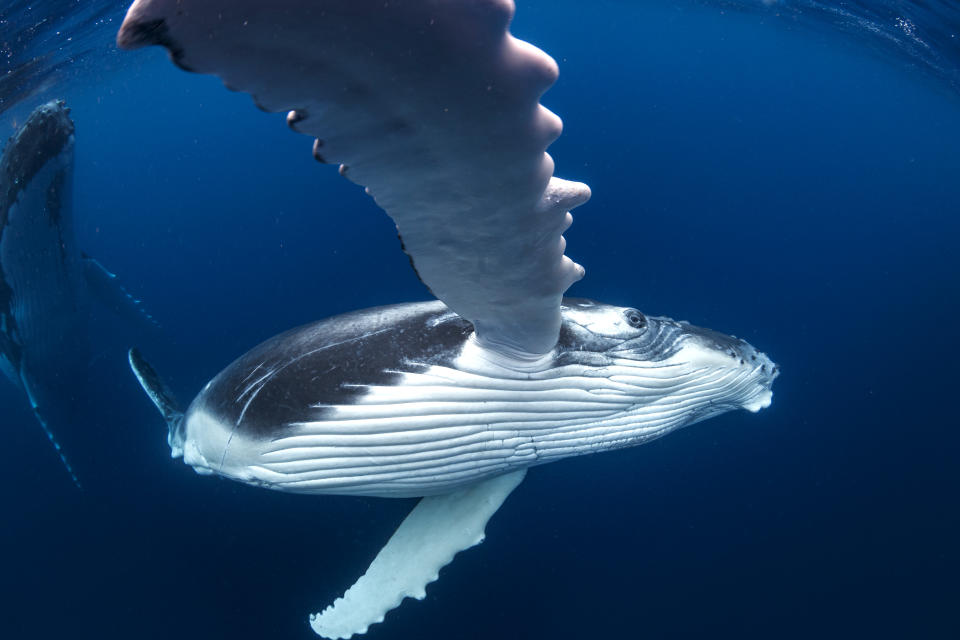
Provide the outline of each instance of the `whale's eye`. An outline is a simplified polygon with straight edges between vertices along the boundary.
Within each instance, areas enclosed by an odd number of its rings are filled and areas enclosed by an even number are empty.
[[[637,310],[632,309],[625,311],[625,317],[630,325],[635,328],[644,328],[647,323],[645,316]]]

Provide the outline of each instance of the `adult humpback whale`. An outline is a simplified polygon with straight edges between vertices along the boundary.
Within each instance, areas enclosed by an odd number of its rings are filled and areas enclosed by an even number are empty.
[[[26,397],[36,417],[74,483],[79,487],[79,481],[50,426],[76,421],[91,354],[89,340],[91,301],[98,300],[117,313],[134,315],[139,320],[152,320],[140,308],[138,303],[118,285],[115,276],[77,248],[73,225],[72,186],[74,143],[74,125],[63,101],[52,101],[36,108],[6,145],[0,164],[0,369]]]
[[[414,269],[440,301],[391,306],[344,315],[287,332],[249,351],[213,379],[183,412],[139,353],[130,351],[131,366],[168,423],[170,451],[201,473],[212,473],[267,488],[307,493],[423,497],[360,579],[328,609],[311,617],[312,628],[323,637],[344,638],[363,632],[408,596],[418,598],[454,554],[481,541],[485,524],[530,467],[567,457],[639,444],[730,409],[758,410],[769,404],[777,366],[745,342],[705,329],[591,301],[563,299],[563,293],[584,271],[564,255],[563,231],[573,222],[569,211],[589,199],[588,186],[553,178],[553,162],[544,150],[560,134],[561,121],[539,104],[540,95],[556,80],[557,66],[549,56],[507,32],[514,6],[510,0],[317,0],[135,0],[117,36],[121,48],[162,44],[180,68],[220,76],[229,87],[248,92],[266,111],[288,110],[292,128],[315,137],[314,156],[322,162],[341,162],[340,172],[366,189],[395,221]]]

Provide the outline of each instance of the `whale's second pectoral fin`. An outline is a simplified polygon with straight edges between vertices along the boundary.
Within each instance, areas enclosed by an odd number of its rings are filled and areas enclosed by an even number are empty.
[[[523,469],[478,483],[455,493],[423,498],[405,519],[371,564],[367,571],[344,595],[321,613],[312,615],[310,621],[313,630],[322,637],[336,639],[365,633],[369,626],[382,621],[386,613],[395,608],[407,597],[424,599],[426,585],[437,579],[439,571],[453,559],[454,554],[483,542],[486,523],[523,479],[527,470]]]
[[[82,486],[77,475],[66,456],[60,444],[53,431],[50,427],[44,415],[43,409],[37,403],[30,380],[21,371],[20,378],[20,384],[25,392],[29,401],[31,408],[44,433],[54,448],[64,468],[69,475],[73,483],[77,488],[82,490]]]
[[[138,326],[154,329],[159,327],[158,323],[144,308],[141,302],[129,293],[120,283],[118,277],[107,269],[95,259],[83,254],[82,261],[83,275],[88,289],[94,299],[132,326]]]

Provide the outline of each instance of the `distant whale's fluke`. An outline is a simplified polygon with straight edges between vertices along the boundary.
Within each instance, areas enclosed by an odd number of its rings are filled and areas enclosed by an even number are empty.
[[[0,369],[26,396],[37,419],[75,485],[81,484],[54,432],[83,420],[72,405],[88,377],[91,347],[89,340],[91,301],[103,301],[109,309],[140,324],[156,323],[116,281],[116,277],[78,249],[73,226],[72,180],[74,157],[74,125],[63,101],[53,101],[37,107],[5,146],[0,164]]]

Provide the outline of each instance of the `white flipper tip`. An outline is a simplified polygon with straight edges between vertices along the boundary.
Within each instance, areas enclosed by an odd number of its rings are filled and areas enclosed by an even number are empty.
[[[478,483],[455,493],[423,498],[407,517],[373,561],[365,574],[328,608],[310,616],[310,627],[320,636],[334,640],[344,640],[366,632],[370,626],[383,621],[386,613],[395,608],[407,597],[422,600],[426,595],[425,587],[438,578],[440,569],[447,565],[457,553],[483,542],[486,523],[526,474],[524,469]]]

